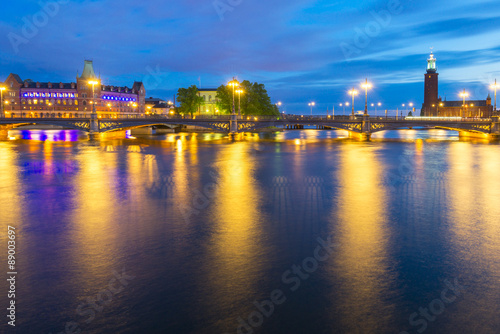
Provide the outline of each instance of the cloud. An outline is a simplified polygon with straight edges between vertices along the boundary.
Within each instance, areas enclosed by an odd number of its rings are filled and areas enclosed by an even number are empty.
[[[89,0],[73,1],[60,6],[59,12],[26,43],[19,46],[19,53],[15,54],[7,35],[11,33],[22,34],[23,25],[42,9],[37,1],[21,0],[4,4],[0,25],[0,60],[4,79],[10,72],[41,81],[70,81],[82,67],[83,59],[91,58],[105,79],[116,85],[130,85],[133,80],[146,80],[151,94],[170,94],[180,87],[198,83],[199,76],[204,86],[217,87],[233,76],[265,83],[273,99],[295,101],[297,109],[314,96],[319,109],[345,99],[345,90],[367,77],[378,87],[373,96],[383,98],[388,105],[398,106],[401,100],[422,101],[423,75],[430,46],[435,47],[443,90],[458,80],[463,84],[488,81],[497,71],[500,45],[497,24],[500,10],[493,1],[399,1],[401,11],[390,16],[390,23],[372,32],[369,42],[352,59],[346,59],[340,43],[355,45],[356,34],[377,21],[374,14],[386,11],[399,0],[371,1],[297,1],[278,0],[263,2],[246,0],[236,1],[221,0],[231,8],[221,17],[214,7],[214,0],[189,0],[180,2],[116,0]]]

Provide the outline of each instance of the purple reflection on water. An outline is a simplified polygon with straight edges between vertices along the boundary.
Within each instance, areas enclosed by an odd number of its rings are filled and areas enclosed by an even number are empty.
[[[22,130],[18,131],[13,131],[12,135],[17,139],[29,140],[46,141],[52,141],[56,142],[61,141],[70,142],[74,142],[84,137],[83,133],[77,130]]]

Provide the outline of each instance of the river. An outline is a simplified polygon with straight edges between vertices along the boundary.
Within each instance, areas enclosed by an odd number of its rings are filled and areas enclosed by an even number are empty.
[[[184,133],[87,142],[77,131],[32,131],[28,133],[14,132],[10,141],[0,141],[0,184],[2,267],[7,263],[7,224],[16,228],[16,333],[283,333],[497,333],[500,326],[500,143],[459,139],[457,133],[440,130],[405,130],[376,133],[370,142],[350,141],[342,131],[305,130],[263,134],[246,133],[233,140],[222,134],[200,134]],[[0,301],[5,314],[8,306],[6,280],[2,279]],[[0,333],[10,329],[3,314]]]

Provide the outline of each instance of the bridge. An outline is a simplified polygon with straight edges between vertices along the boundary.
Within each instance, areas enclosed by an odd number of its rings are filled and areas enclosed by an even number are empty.
[[[349,134],[362,140],[369,140],[372,133],[387,130],[405,129],[418,127],[447,129],[483,138],[500,139],[500,125],[498,116],[488,118],[432,117],[404,117],[400,118],[372,117],[365,115],[355,116],[312,116],[284,115],[277,117],[273,116],[239,117],[235,115],[223,115],[221,116],[167,117],[105,118],[33,118],[29,117],[17,118],[0,118],[0,130],[6,130],[27,125],[50,125],[87,132],[92,135],[113,131],[125,130],[143,127],[158,126],[176,127],[183,126],[196,126],[210,129],[214,131],[232,133],[258,130],[263,128],[276,127],[287,129],[302,129],[308,126],[313,126],[317,129],[338,129],[348,131]]]

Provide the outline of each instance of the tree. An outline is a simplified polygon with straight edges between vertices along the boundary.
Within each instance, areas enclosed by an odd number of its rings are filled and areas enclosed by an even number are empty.
[[[193,117],[193,115],[203,103],[203,98],[199,94],[198,88],[194,85],[190,86],[192,87],[186,88],[179,88],[177,95],[177,99],[180,104],[178,111],[182,115],[189,114]]]
[[[242,115],[250,115],[254,116],[263,115],[279,115],[279,110],[275,105],[271,103],[271,100],[265,88],[264,84],[254,83],[245,80],[239,84],[239,88],[243,90],[241,97],[241,111]],[[229,114],[232,112],[233,87],[222,85],[217,89],[217,107],[223,112]],[[238,111],[238,95],[235,93],[235,110]]]

